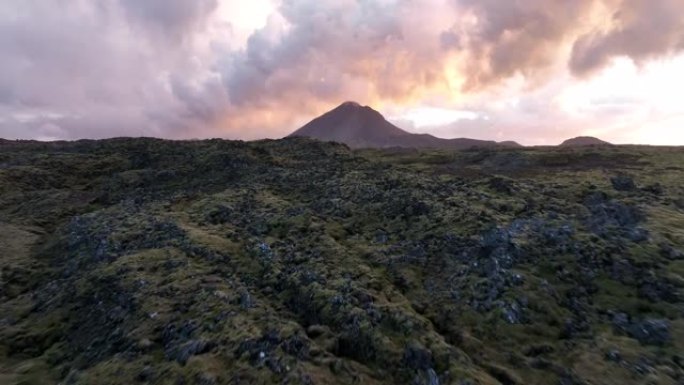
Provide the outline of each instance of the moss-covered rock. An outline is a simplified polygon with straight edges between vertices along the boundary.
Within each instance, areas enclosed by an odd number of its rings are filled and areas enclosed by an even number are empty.
[[[181,384],[602,384],[678,384],[684,379],[684,271],[683,150],[633,147],[444,151],[351,150],[343,145],[295,138],[247,143],[218,140],[174,142],[152,139],[124,139],[50,143],[1,141],[0,156],[0,382],[12,384]]]

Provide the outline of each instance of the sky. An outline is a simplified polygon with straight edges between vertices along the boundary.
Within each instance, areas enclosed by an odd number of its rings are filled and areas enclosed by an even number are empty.
[[[591,135],[616,143],[684,145],[684,6],[683,0],[150,0],[4,0],[0,2],[0,138],[44,140],[146,136],[176,139],[219,138],[248,140],[283,137],[316,116],[350,99],[373,107],[403,129],[447,138],[462,137],[495,140],[514,140],[527,145],[556,144],[572,136]]]

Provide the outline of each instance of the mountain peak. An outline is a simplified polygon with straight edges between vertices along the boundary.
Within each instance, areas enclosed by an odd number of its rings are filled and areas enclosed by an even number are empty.
[[[346,113],[365,113],[372,112],[374,115],[382,117],[384,119],[380,113],[368,106],[365,106],[357,102],[353,101],[346,101],[334,109],[329,112],[330,113],[337,111],[343,111]]]
[[[462,139],[446,139],[438,138],[428,134],[414,134],[407,132],[387,121],[381,113],[368,106],[363,106],[355,101],[346,101],[334,109],[316,118],[291,134],[290,137],[308,137],[324,141],[332,141],[344,143],[353,148],[380,148],[395,147],[418,148],[449,148],[453,149],[464,148],[502,146],[506,147],[513,146],[509,143],[498,144],[492,141],[484,141],[461,138]]]
[[[336,108],[316,118],[289,136],[303,136],[326,141],[334,141],[344,143],[352,147],[384,147],[393,146],[394,138],[410,134],[391,124],[378,112],[367,106],[361,106],[358,102],[348,101],[343,103]]]
[[[342,107],[360,107],[362,106],[358,103],[354,101],[346,101],[339,106]]]

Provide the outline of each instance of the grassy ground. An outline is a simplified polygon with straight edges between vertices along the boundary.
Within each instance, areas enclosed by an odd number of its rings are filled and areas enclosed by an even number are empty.
[[[352,151],[344,146],[299,139],[245,143],[216,140],[177,142],[148,139],[116,139],[57,143],[1,142],[0,152],[0,384],[350,384],[681,384],[684,379],[684,150],[677,148],[625,147],[449,151],[377,150]]]

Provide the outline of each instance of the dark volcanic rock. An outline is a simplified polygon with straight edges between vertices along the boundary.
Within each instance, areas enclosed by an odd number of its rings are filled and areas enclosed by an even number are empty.
[[[591,231],[597,234],[606,235],[610,228],[615,228],[627,234],[634,230],[635,226],[644,219],[643,213],[637,207],[609,198],[604,192],[592,192],[585,197],[584,204],[589,210],[592,216],[588,220],[588,226]],[[634,238],[638,240],[643,238],[644,233],[634,233]]]
[[[636,190],[636,185],[631,177],[624,175],[619,175],[611,178],[611,183],[614,189],[618,191],[632,191]]]
[[[489,180],[489,187],[498,192],[510,195],[514,193],[514,188],[513,183],[509,180],[500,177],[496,177]]]
[[[149,366],[145,366],[140,372],[137,376],[136,379],[141,382],[145,382],[153,380],[154,376],[155,376],[155,372],[153,368]]]
[[[640,343],[648,345],[663,345],[669,342],[671,337],[670,332],[670,326],[668,321],[657,319],[649,319],[633,324],[628,330],[628,334],[633,338],[637,339]]]
[[[674,200],[674,202],[675,206],[681,210],[684,210],[684,197],[682,197]]]
[[[414,369],[427,370],[433,366],[433,362],[432,353],[425,349],[421,348],[417,346],[407,346],[404,352],[403,359],[403,363],[408,367]]]
[[[625,334],[637,340],[642,344],[647,345],[663,345],[668,344],[671,338],[670,329],[670,325],[667,320],[657,319],[647,319],[640,321],[633,322],[627,314],[622,313],[616,313],[613,317],[612,323],[615,330],[620,333]]]
[[[643,191],[659,196],[663,195],[665,192],[663,185],[659,183],[655,183],[647,186],[643,188]]]
[[[670,260],[680,260],[684,259],[684,252],[681,251],[674,248],[673,246],[666,243],[662,243],[660,246],[660,254],[666,258]]]
[[[216,343],[212,341],[198,340],[191,340],[179,347],[176,351],[172,353],[172,357],[181,364],[185,364],[190,357],[196,355],[203,354],[208,352],[216,346]]]

